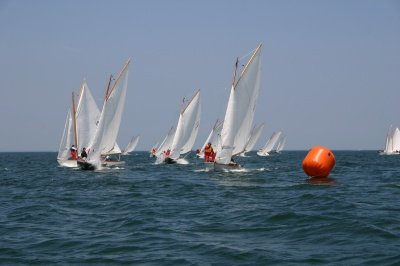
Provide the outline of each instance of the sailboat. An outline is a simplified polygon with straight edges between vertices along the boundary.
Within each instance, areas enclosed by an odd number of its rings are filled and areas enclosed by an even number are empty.
[[[93,170],[101,168],[103,166],[107,166],[107,160],[103,161],[101,155],[110,154],[116,150],[116,140],[121,122],[124,105],[125,103],[126,93],[128,82],[128,68],[130,63],[129,59],[118,76],[113,86],[108,86],[106,93],[96,132],[88,149],[89,151],[88,156],[85,160],[84,158],[78,159],[78,165],[81,169],[88,170]],[[112,164],[117,164],[119,163],[112,162]]]
[[[399,128],[395,128],[393,129],[391,125],[388,132],[386,138],[385,149],[379,153],[382,155],[399,155],[400,153],[400,132]]]
[[[278,145],[277,143],[276,153],[281,153],[281,152],[283,149],[285,145],[286,141],[286,136],[282,134],[280,139],[279,140]]]
[[[241,166],[233,161],[233,157],[245,151],[245,148],[250,137],[256,106],[256,102],[260,86],[261,58],[261,51],[262,43],[256,49],[242,70],[239,77],[236,80],[236,75],[239,59],[236,60],[235,68],[232,85],[228,102],[221,134],[221,145],[218,147],[214,168],[237,168]]]
[[[60,144],[57,159],[58,163],[62,166],[67,167],[76,167],[77,165],[76,160],[70,159],[70,149],[74,142],[73,132],[72,117],[71,112],[72,111],[68,110],[67,116],[61,141]]]
[[[77,161],[69,158],[69,150],[72,144],[76,147],[77,151],[82,150],[79,148],[87,147],[90,143],[96,131],[100,112],[86,81],[84,81],[81,86],[76,107],[75,106],[75,100],[74,93],[72,93],[72,112],[68,110],[68,116],[66,122],[57,160],[61,166],[72,167],[77,167]]]
[[[281,131],[275,131],[277,132],[273,132],[273,133],[269,139],[267,141],[263,148],[260,149],[257,153],[257,155],[262,156],[269,156],[271,152],[273,152],[276,148],[278,141],[279,140],[282,133]]]
[[[139,141],[140,136],[134,136],[128,144],[126,148],[122,151],[122,155],[127,155],[133,151],[136,147]]]
[[[215,146],[216,146],[217,142],[218,142],[218,138],[220,134],[222,129],[223,121],[222,122],[217,119],[211,131],[202,147],[196,155],[199,158],[204,158],[204,150],[207,144],[210,143]]]
[[[245,148],[244,152],[239,155],[242,156],[246,156],[245,154],[253,149],[259,138],[264,127],[264,124],[261,124],[257,126],[255,125],[252,130],[251,133],[250,137]]]
[[[172,126],[165,137],[164,138],[160,145],[156,148],[153,147],[151,151],[151,156],[159,158],[161,158],[161,155],[169,149],[171,145],[176,131],[176,127]]]
[[[191,151],[198,133],[200,122],[200,114],[201,110],[200,101],[200,90],[197,90],[193,96],[188,102],[184,102],[181,109],[175,133],[170,147],[167,147],[167,151],[169,150],[170,152],[160,154],[157,159],[157,162],[163,161],[165,163],[176,163],[180,156],[187,153]]]

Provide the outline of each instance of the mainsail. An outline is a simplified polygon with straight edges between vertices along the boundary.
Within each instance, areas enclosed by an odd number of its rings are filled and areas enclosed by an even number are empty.
[[[116,140],[118,133],[122,116],[125,100],[128,81],[128,67],[130,63],[130,59],[121,71],[113,86],[107,90],[96,133],[92,142],[89,146],[89,154],[87,160],[90,163],[97,166],[100,164],[100,155],[108,153],[114,149],[116,144]]]
[[[220,164],[229,164],[233,156],[243,152],[250,136],[251,129],[253,122],[256,105],[256,102],[260,85],[261,55],[261,44],[260,44],[244,67],[237,81],[235,82],[235,74],[230,94],[221,135],[221,141],[222,147],[217,152],[216,162]],[[236,68],[238,63],[236,62]]]
[[[200,90],[198,90],[189,102],[183,106],[180,113],[175,135],[174,136],[171,146],[171,153],[170,158],[175,160],[179,158],[180,155],[191,151],[198,133],[200,122],[200,113],[201,109],[200,104]]]
[[[264,124],[259,124],[261,125],[256,126],[252,129],[250,137],[245,148],[244,153],[251,151],[254,147],[258,140],[264,127]]]
[[[126,155],[127,154],[128,154],[133,151],[135,150],[133,149],[135,149],[137,145],[139,140],[139,136],[136,136],[132,137],[131,141],[130,141],[125,149],[122,154]]]
[[[57,159],[60,164],[69,158],[69,153],[71,146],[73,143],[73,132],[71,111],[69,109],[67,115],[67,116],[61,141],[60,144]]]

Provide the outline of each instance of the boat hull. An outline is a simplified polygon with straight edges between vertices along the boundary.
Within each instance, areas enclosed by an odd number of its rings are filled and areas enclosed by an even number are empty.
[[[169,158],[165,158],[164,161],[164,163],[169,164],[176,164],[176,161],[173,159]]]
[[[83,170],[95,170],[96,168],[96,166],[84,160],[80,159],[78,159],[77,162],[78,167]]]
[[[77,162],[76,160],[58,160],[59,165],[63,167],[75,168],[78,167]]]
[[[242,168],[241,167],[239,164],[232,162],[228,164],[224,164],[214,163],[214,170],[220,171],[224,171],[235,170]]]

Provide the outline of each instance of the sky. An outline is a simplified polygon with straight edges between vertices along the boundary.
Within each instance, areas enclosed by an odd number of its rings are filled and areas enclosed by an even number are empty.
[[[171,126],[176,125],[183,96],[189,98],[200,88],[202,109],[200,129],[194,149],[202,145],[216,120],[224,117],[236,57],[246,56],[262,42],[262,60],[261,83],[254,123],[264,123],[265,127],[255,149],[261,148],[274,131],[282,130],[287,137],[285,150],[306,150],[316,145],[323,145],[334,150],[383,150],[387,131],[391,125],[400,127],[400,1],[350,0],[275,0],[203,0],[148,0],[134,1],[110,0],[60,1],[44,0],[30,1],[16,0],[8,1],[0,0],[0,151],[58,151],[67,112],[71,105],[71,92],[78,92],[82,81],[86,81],[100,107],[109,75],[118,73],[127,60],[131,57],[127,97],[118,138],[119,146],[124,147],[134,135],[141,135],[137,150],[148,150],[156,143],[162,141]]]

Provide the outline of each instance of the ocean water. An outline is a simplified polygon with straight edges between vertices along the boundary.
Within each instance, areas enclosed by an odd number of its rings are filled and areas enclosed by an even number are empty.
[[[56,160],[56,153],[0,153],[0,265],[7,265],[250,265],[400,265],[400,156],[379,156],[376,151],[335,151],[336,165],[330,176],[333,182],[318,185],[308,181],[301,167],[306,151],[285,151],[279,155],[261,158],[250,152],[249,157],[237,159],[244,167],[243,171],[229,172],[218,172],[206,169],[199,159],[188,156],[188,164],[176,165],[154,165],[154,158],[149,158],[148,152],[136,152],[124,158],[128,163],[123,168],[93,172],[59,167]]]

